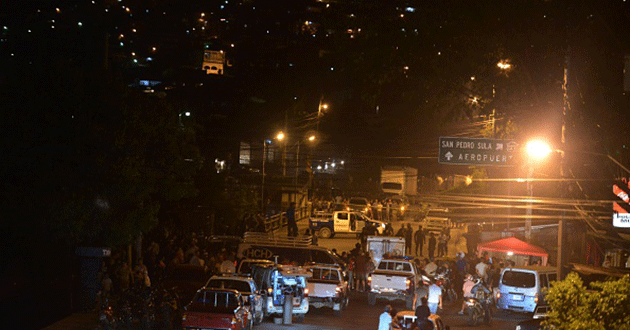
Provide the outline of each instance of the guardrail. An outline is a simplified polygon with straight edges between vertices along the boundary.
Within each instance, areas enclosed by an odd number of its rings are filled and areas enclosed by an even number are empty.
[[[285,227],[287,224],[286,211],[278,214],[268,217],[265,222],[265,232],[269,232]],[[303,219],[308,218],[310,214],[308,207],[302,207],[300,208],[296,208],[295,213],[295,218],[297,222]]]
[[[275,236],[271,233],[251,232],[245,232],[244,235],[244,242],[252,244],[259,244],[279,246],[310,246],[312,243],[312,236],[308,236],[300,235],[296,237],[285,237],[283,236],[279,237]]]

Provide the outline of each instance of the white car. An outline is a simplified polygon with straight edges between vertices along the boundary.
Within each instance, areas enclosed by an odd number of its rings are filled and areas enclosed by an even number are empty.
[[[254,320],[253,324],[258,324],[262,323],[264,316],[263,303],[263,299],[253,279],[253,278],[236,275],[230,275],[222,276],[220,275],[211,277],[206,283],[205,288],[228,289],[232,289],[237,291],[245,298],[245,306],[249,308]]]

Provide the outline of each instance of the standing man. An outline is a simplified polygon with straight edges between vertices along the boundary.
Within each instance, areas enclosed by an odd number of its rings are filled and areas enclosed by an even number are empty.
[[[440,257],[444,256],[445,254],[446,238],[446,234],[443,232],[439,234],[438,239],[438,249],[437,256]]]
[[[425,235],[422,227],[421,224],[416,232],[415,231],[414,238],[416,246],[416,255],[421,256],[422,256],[423,247],[425,239]]]
[[[397,231],[396,236],[398,237],[405,238],[405,230],[406,232],[404,225],[405,224],[401,224],[401,226],[399,230]]]
[[[436,240],[435,236],[433,232],[431,232],[428,244],[428,250],[429,258],[432,262],[434,258],[434,256],[436,245]]]
[[[286,214],[287,220],[288,236],[292,236],[294,237],[298,235],[298,229],[297,224],[295,218],[295,203],[291,203],[289,208],[287,209]]]
[[[413,243],[412,239],[413,235],[413,230],[411,226],[411,224],[407,224],[407,226],[406,230],[404,234],[405,240],[405,251],[407,255],[411,255],[412,253],[412,249]]]
[[[428,305],[430,310],[432,314],[436,314],[439,306],[440,309],[442,309],[442,289],[436,284],[434,279],[432,279],[431,284],[428,289]]]
[[[390,314],[391,310],[391,306],[390,305],[386,305],[384,311],[380,316],[379,319],[379,323],[378,330],[389,330],[392,322],[392,317]]]
[[[483,258],[476,265],[475,267],[476,273],[479,278],[483,279],[484,282],[487,282],[488,278],[488,270],[489,266],[488,265]]]

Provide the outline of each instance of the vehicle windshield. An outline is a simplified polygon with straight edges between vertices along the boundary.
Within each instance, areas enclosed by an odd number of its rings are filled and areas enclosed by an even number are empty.
[[[502,280],[502,284],[508,286],[524,288],[531,288],[535,287],[535,274],[526,272],[514,271],[505,271]]]
[[[337,270],[333,269],[317,268],[313,268],[312,270],[312,274],[313,274],[312,278],[316,280],[328,280],[339,281],[339,274]]]
[[[213,288],[228,289],[232,289],[237,291],[243,294],[250,294],[251,290],[250,286],[247,282],[239,280],[223,279],[212,279],[207,283],[206,287]]]
[[[232,314],[239,305],[236,297],[233,293],[227,292],[204,291],[197,293],[197,294],[187,309],[192,312],[212,313],[221,314]]]
[[[382,183],[382,187],[383,189],[394,190],[402,190],[402,185],[401,183],[389,182],[384,182]]]
[[[403,262],[383,261],[379,264],[378,268],[379,270],[383,270],[402,271],[411,272],[411,267],[409,263]]]
[[[263,266],[270,264],[268,263],[258,261],[254,262],[250,262],[244,261],[246,262],[242,262],[239,269],[239,273],[247,274],[251,274],[254,266],[258,266],[265,267]]]

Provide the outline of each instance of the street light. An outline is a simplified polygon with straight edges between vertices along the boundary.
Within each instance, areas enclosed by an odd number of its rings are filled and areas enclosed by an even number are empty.
[[[502,70],[507,71],[508,71],[512,68],[512,64],[507,60],[501,60],[497,63],[497,67]]]
[[[317,122],[317,127],[316,131],[319,132],[319,128],[320,118],[322,114],[323,110],[327,110],[329,107],[329,105],[325,103],[323,103],[323,95],[320,99],[318,107]]]
[[[187,111],[186,112],[180,113],[179,114],[179,124],[182,128],[184,126],[183,123],[182,119],[182,115],[187,116],[185,117],[190,117],[191,115],[191,113]]]

